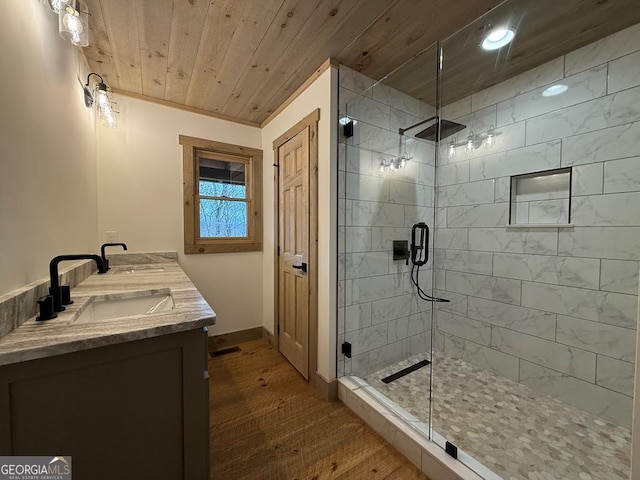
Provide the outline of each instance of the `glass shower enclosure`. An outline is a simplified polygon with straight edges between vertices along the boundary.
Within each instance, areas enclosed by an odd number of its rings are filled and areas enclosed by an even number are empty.
[[[594,3],[508,0],[460,31],[426,50],[378,82],[348,68],[340,68],[338,376],[350,377],[366,388],[388,409],[399,412],[409,428],[451,452],[483,478],[629,479],[640,243],[640,9],[630,1]]]

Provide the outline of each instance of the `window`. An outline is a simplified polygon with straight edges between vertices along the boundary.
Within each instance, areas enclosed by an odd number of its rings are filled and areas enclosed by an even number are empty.
[[[240,146],[189,137],[180,135],[179,142],[183,147],[184,223],[185,254],[254,251],[262,250],[262,151]]]

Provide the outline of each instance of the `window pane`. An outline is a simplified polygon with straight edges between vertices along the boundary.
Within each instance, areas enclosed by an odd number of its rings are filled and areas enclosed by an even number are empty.
[[[233,198],[246,198],[245,163],[209,159],[207,158],[199,158],[199,194],[206,196],[213,196]]]
[[[204,238],[247,237],[247,203],[240,201],[213,200],[205,199],[200,199],[200,237]]]

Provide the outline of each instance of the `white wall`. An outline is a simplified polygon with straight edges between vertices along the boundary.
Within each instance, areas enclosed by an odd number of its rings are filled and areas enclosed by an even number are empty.
[[[121,113],[118,130],[99,129],[98,138],[98,193],[99,215],[98,233],[101,241],[105,240],[105,231],[117,231],[119,237],[133,252],[173,250],[179,253],[179,263],[217,314],[217,324],[210,329],[210,334],[220,334],[262,326],[262,252],[185,255],[183,231],[182,148],[178,143],[178,135],[185,135],[261,149],[260,129],[213,118],[119,95]],[[264,176],[269,176],[271,168],[264,166]],[[265,204],[265,210],[270,210],[270,204]],[[265,166],[272,162],[265,158]]]
[[[97,250],[97,217],[95,140],[93,112],[84,107],[82,90],[76,77],[86,78],[76,47],[64,41],[57,33],[57,17],[44,5],[35,0],[4,2],[0,22],[0,43],[3,47],[0,57],[0,214],[0,295],[48,275],[48,264],[53,256],[63,253],[82,253]]]
[[[274,228],[274,210],[268,206],[274,206],[274,183],[273,170],[267,166],[274,164],[273,141],[317,108],[321,108],[318,129],[318,203],[319,207],[318,218],[318,356],[318,372],[328,380],[336,377],[335,357],[336,341],[336,252],[337,232],[336,228],[337,182],[337,133],[335,127],[337,107],[337,69],[331,68],[326,71],[281,113],[263,128],[262,141],[265,163],[264,186],[264,212],[263,279],[263,325],[270,332],[274,333],[274,242],[276,235]]]

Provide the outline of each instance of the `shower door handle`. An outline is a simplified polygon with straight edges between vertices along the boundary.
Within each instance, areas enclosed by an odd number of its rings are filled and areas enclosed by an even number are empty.
[[[306,273],[307,271],[307,263],[302,262],[301,265],[292,265],[292,268],[296,269],[301,270],[301,271]]]

